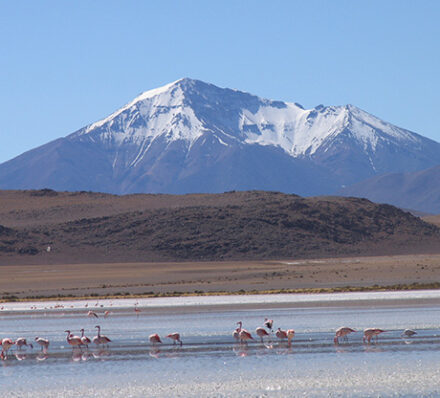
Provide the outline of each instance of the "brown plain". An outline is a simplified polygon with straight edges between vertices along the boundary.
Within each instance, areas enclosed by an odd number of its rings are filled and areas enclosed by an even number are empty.
[[[440,281],[440,233],[433,224],[440,225],[440,216],[427,216],[429,224],[389,206],[379,206],[367,201],[350,198],[304,198],[276,193],[244,192],[209,195],[137,195],[117,196],[104,194],[43,191],[0,191],[0,226],[6,228],[0,240],[6,249],[0,253],[0,296],[29,297],[67,295],[73,296],[213,292],[270,291],[300,289],[383,286],[434,283]],[[34,255],[18,249],[29,246],[38,248]],[[290,234],[280,247],[275,247],[285,234]],[[324,229],[331,224],[334,236]],[[138,226],[148,225],[148,234]],[[238,246],[230,243],[231,233]],[[242,231],[243,219],[247,230]],[[44,250],[50,245],[51,252]],[[277,260],[275,253],[281,253]]]
[[[162,293],[168,294],[253,291],[257,292],[302,289],[306,289],[383,286],[418,284],[430,284],[439,280],[440,270],[440,255],[406,255],[402,256],[387,256],[294,260],[267,261],[156,263],[127,263],[24,265],[1,266],[2,275],[9,276],[0,279],[0,295],[11,295],[19,297],[48,297],[60,294],[63,296],[118,295],[131,294],[148,295]]]

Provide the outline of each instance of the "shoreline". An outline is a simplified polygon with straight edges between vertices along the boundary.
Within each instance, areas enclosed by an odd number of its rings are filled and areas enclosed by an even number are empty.
[[[136,297],[115,299],[101,298],[69,300],[47,301],[22,301],[3,303],[0,307],[0,315],[27,315],[48,314],[66,316],[70,314],[74,315],[83,312],[86,316],[89,310],[95,312],[99,318],[104,318],[104,312],[108,311],[114,316],[132,313],[138,316],[160,314],[205,312],[214,311],[246,311],[259,309],[320,308],[360,308],[373,307],[394,308],[426,306],[433,306],[438,307],[440,303],[440,289],[430,290],[417,290],[350,292],[316,293],[292,293],[232,295],[207,295],[171,297],[154,297],[144,298]],[[235,300],[239,297],[239,301]]]
[[[142,294],[98,294],[74,296],[61,294],[48,296],[41,295],[39,296],[18,297],[13,295],[0,297],[0,304],[19,302],[39,302],[97,300],[119,300],[128,299],[151,298],[209,297],[214,296],[238,296],[261,295],[292,294],[326,294],[349,293],[372,292],[399,292],[429,290],[440,290],[440,282],[434,282],[432,283],[423,283],[401,284],[378,286],[380,285],[366,286],[348,286],[340,287],[318,288],[276,289],[258,290],[251,290],[245,291],[241,289],[237,291],[217,291],[205,292],[201,291],[187,292],[154,293]]]

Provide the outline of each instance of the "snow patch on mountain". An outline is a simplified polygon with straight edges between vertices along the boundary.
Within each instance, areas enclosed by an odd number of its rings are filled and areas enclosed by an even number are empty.
[[[224,89],[200,81],[184,78],[156,89],[146,91],[108,117],[92,124],[79,131],[73,135],[85,135],[95,142],[100,141],[113,148],[129,147],[133,153],[124,157],[125,166],[135,167],[146,155],[158,138],[169,145],[176,141],[181,141],[188,152],[197,140],[206,134],[211,135],[221,145],[252,144],[278,147],[294,158],[314,158],[318,151],[325,154],[338,139],[356,146],[365,153],[373,170],[376,170],[374,156],[379,142],[392,145],[399,143],[406,145],[421,146],[422,137],[392,125],[352,105],[340,106],[326,106],[320,105],[312,109],[304,109],[300,104],[269,100],[236,90]],[[117,148],[114,156],[119,156]]]
[[[111,121],[125,111],[135,106],[140,102],[160,95],[165,93],[166,95],[161,97],[160,100],[162,100],[163,106],[167,106],[167,101],[169,101],[169,94],[170,89],[183,79],[178,80],[158,88],[149,90],[144,92],[122,107],[111,114],[107,117],[96,122],[88,126],[82,133],[85,134],[97,128],[98,128]]]

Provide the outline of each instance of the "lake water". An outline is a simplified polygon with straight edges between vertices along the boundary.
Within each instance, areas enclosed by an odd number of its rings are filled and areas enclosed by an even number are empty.
[[[84,302],[65,303],[63,308],[44,310],[49,304],[38,304],[39,310],[30,309],[34,304],[25,303],[4,305],[0,315],[0,337],[26,337],[30,341],[36,336],[47,337],[51,342],[47,355],[41,353],[39,347],[19,351],[12,347],[6,360],[0,361],[0,397],[39,397],[43,398],[78,397],[296,397],[399,397],[440,396],[440,307],[428,304],[422,306],[406,305],[405,300],[412,297],[439,297],[439,292],[410,292],[393,295],[378,293],[374,296],[356,293],[344,294],[344,300],[354,301],[350,307],[335,306],[338,296],[332,295],[326,306],[309,306],[318,295],[289,295],[282,299],[277,296],[223,297],[138,300],[139,314],[132,311],[134,301],[88,303],[87,310]],[[274,327],[293,328],[297,332],[291,347],[275,338],[263,344],[257,340],[246,345],[236,343],[231,335],[238,320],[243,321],[243,327],[254,333],[256,326],[261,326],[265,317],[274,318]],[[73,350],[66,342],[64,330],[69,329],[77,335],[82,327],[90,338],[95,334],[97,323],[112,341],[108,349]],[[340,326],[349,326],[357,330],[377,326],[388,331],[380,335],[377,343],[363,344],[361,332],[350,334],[347,342],[333,344],[334,330]],[[152,348],[147,337],[153,332],[163,336],[174,331],[182,333],[183,347],[173,345],[163,337],[164,344]],[[218,306],[243,300],[252,301],[255,308],[243,310]],[[418,334],[409,340],[399,336],[405,328],[415,329]],[[400,306],[386,306],[386,299],[403,300]],[[371,306],[356,306],[356,301],[371,298]],[[99,319],[87,317],[86,312],[91,308],[100,315]],[[305,302],[305,307],[285,306],[290,302]],[[108,318],[101,317],[105,309],[112,311]],[[257,308],[261,301],[267,308]]]

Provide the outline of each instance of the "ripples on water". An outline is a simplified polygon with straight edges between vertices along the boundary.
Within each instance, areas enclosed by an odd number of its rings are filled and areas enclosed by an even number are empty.
[[[37,347],[20,352],[12,348],[7,360],[0,362],[0,397],[40,398],[81,397],[235,397],[406,396],[440,396],[440,330],[438,326],[440,310],[434,307],[402,308],[317,308],[232,311],[213,311],[156,315],[115,313],[108,318],[90,319],[83,313],[61,313],[18,315],[0,315],[0,337],[26,337],[30,341],[37,335],[51,339],[48,355],[43,355]],[[274,319],[274,327],[295,328],[296,335],[291,348],[273,339],[262,344],[258,341],[243,345],[235,343],[231,334],[238,320],[242,320],[244,327],[253,333],[267,315]],[[66,343],[64,330],[69,329],[77,335],[83,326],[90,338],[95,334],[94,326],[99,323],[102,327],[102,332],[113,340],[109,349],[72,350]],[[333,342],[334,330],[343,324],[361,330],[367,327],[379,327],[387,330],[375,344],[362,344],[362,332],[350,334],[348,341],[335,346]],[[180,347],[168,343],[157,347],[150,347],[147,336],[155,331],[162,336],[175,331],[180,331],[184,345]],[[415,338],[403,340],[399,334],[406,328],[416,329],[418,334]]]

